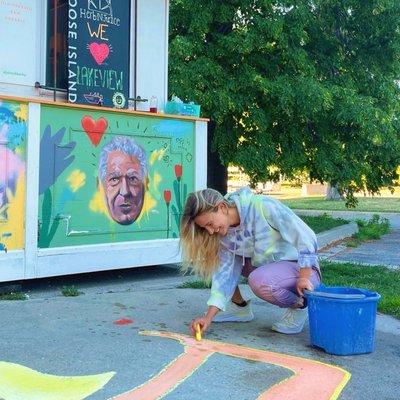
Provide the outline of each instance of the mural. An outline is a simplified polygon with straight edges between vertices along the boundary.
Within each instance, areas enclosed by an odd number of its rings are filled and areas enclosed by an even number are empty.
[[[0,251],[20,249],[24,248],[25,203],[26,141],[27,130],[28,108],[27,104],[8,102],[0,100]]]
[[[42,106],[41,127],[39,201],[39,244],[41,248],[178,237],[180,216],[182,212],[184,200],[188,192],[194,190],[194,146],[195,122],[185,121],[107,111],[97,112]]]

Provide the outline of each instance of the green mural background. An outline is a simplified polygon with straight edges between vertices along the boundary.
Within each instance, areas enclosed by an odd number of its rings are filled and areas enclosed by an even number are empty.
[[[39,248],[66,246],[168,238],[178,237],[180,213],[187,193],[194,190],[194,142],[195,126],[194,122],[114,112],[90,112],[90,110],[42,106],[41,117],[41,125],[39,203]],[[99,161],[102,148],[117,136],[129,137],[142,146],[146,153],[148,177],[142,212],[134,222],[128,225],[123,225],[113,220],[108,210],[98,172]]]

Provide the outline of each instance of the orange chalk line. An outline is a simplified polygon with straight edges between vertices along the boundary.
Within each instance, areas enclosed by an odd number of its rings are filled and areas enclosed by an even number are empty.
[[[296,374],[292,377],[288,378],[263,393],[258,399],[263,400],[273,399],[276,397],[265,397],[275,392],[273,391],[275,386],[281,386],[283,382],[290,382],[294,384],[289,385],[285,384],[285,392],[278,392],[278,396],[285,396],[286,400],[298,399],[299,394],[294,392],[294,389],[304,395],[306,392],[309,400],[335,400],[351,377],[350,373],[342,368],[317,361],[273,352],[236,345],[208,340],[204,340],[207,344],[207,349],[224,354],[241,358],[250,359],[278,365],[291,370]],[[172,338],[181,342],[182,344],[200,346],[191,337],[174,333],[149,331],[140,333],[144,334]],[[317,392],[315,387],[309,389],[309,383],[310,377],[314,380],[321,382],[322,379],[331,378],[331,388],[321,388]],[[333,395],[326,398],[326,394],[330,389]],[[328,383],[325,380],[324,384]],[[304,383],[306,387],[303,387]]]
[[[146,382],[130,391],[126,392],[109,400],[150,400],[160,399],[172,391],[195,372],[214,352],[208,351],[200,351],[194,346],[188,346],[184,345],[184,352],[169,363],[155,376]],[[139,332],[143,335],[148,333]],[[152,335],[155,336],[162,336],[160,335]]]
[[[156,376],[135,389],[113,398],[115,400],[155,400],[161,398],[174,389],[196,370],[215,352],[240,358],[249,359],[276,365],[292,370],[295,375],[274,385],[261,394],[257,400],[297,400],[302,397],[311,400],[336,400],[351,377],[350,373],[339,367],[308,359],[247,347],[208,340],[196,341],[191,337],[175,333],[151,331],[141,331],[140,334],[152,336],[164,337],[177,340],[184,346],[184,353],[173,360]]]
[[[346,371],[338,367],[312,360],[263,350],[253,349],[236,345],[221,343],[221,347],[226,349],[221,349],[221,353],[233,356],[255,360],[273,364],[292,370],[295,375],[284,380],[271,387],[259,396],[257,400],[270,400],[274,399],[297,400],[300,398],[306,398],[310,400],[335,400],[338,396],[343,388],[350,378],[350,374]],[[337,394],[337,388],[341,386],[342,388]]]

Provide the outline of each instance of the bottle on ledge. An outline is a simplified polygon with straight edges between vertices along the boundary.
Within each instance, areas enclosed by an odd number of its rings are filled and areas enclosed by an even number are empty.
[[[149,111],[152,113],[157,113],[157,109],[158,101],[157,97],[153,95],[150,100],[150,107]]]

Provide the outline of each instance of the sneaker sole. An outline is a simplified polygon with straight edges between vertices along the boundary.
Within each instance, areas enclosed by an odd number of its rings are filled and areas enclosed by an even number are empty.
[[[212,321],[217,323],[228,322],[249,322],[253,320],[254,318],[255,317],[239,319],[237,318],[229,318],[229,317],[227,318],[214,320]]]
[[[273,326],[271,326],[271,330],[279,333],[286,334],[297,334],[301,332],[302,332],[303,328],[300,328],[302,329],[296,331],[290,330],[281,329],[277,327]]]

